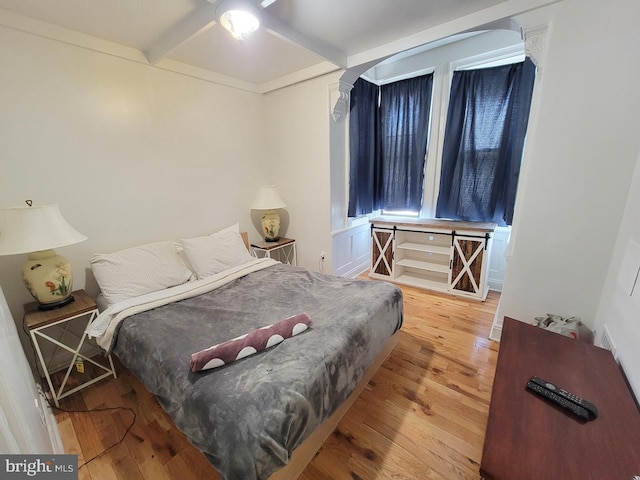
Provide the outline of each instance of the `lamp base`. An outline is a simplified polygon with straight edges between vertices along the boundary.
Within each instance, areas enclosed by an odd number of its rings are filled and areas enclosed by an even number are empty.
[[[72,292],[72,286],[73,282],[71,268],[67,259],[56,254],[52,249],[30,253],[23,267],[23,279],[28,290],[38,303],[38,310],[56,309],[73,301]]]
[[[38,303],[38,310],[43,311],[53,310],[64,306],[74,301],[73,294],[68,297],[55,302],[47,303]]]
[[[280,225],[280,218],[278,214],[273,210],[269,210],[263,215],[261,220],[262,228],[266,243],[267,242],[275,242],[280,239],[279,235]]]

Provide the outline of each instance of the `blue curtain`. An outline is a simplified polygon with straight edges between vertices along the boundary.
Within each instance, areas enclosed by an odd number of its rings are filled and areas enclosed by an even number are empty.
[[[376,209],[420,211],[422,203],[423,182],[429,123],[433,74],[423,76],[397,82],[379,87],[360,78],[356,81],[351,92],[350,117],[350,167],[348,216],[352,217],[370,213]]]
[[[522,63],[492,68],[455,72],[452,81],[450,100],[445,133],[440,187],[436,210],[436,217],[472,221],[495,222],[501,225],[511,225],[522,156],[524,145],[535,76],[535,65],[527,59]]]
[[[349,199],[348,216],[353,217],[370,213],[377,208],[374,197],[376,157],[377,152],[376,143],[378,124],[378,106],[379,86],[360,78],[354,84],[350,96],[350,115],[349,120],[350,136],[349,140],[350,154]]]
[[[380,166],[378,170],[380,174],[376,192],[379,200],[379,207],[388,210],[407,210],[420,212],[422,205],[425,160],[428,138],[433,74],[422,76],[383,85],[380,92]]]

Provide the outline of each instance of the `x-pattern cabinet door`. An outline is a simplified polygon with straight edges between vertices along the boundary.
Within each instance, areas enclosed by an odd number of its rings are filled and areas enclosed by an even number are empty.
[[[454,236],[452,248],[452,263],[450,272],[449,289],[454,292],[464,292],[471,295],[482,297],[484,286],[482,283],[483,275],[484,254],[487,240],[482,237],[474,237]]]
[[[370,274],[387,278],[393,278],[393,261],[394,239],[394,230],[378,229],[374,228],[372,231],[372,253]]]

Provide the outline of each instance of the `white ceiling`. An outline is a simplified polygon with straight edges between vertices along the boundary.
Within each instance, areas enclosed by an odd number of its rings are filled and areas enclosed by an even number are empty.
[[[40,35],[100,50],[118,49],[113,46],[127,47],[129,55],[162,68],[177,68],[178,64],[213,80],[255,91],[267,91],[330,71],[381,58],[392,52],[419,45],[422,38],[430,38],[421,34],[447,25],[453,33],[460,18],[473,18],[476,23],[495,20],[558,0],[278,0],[263,9],[263,27],[244,42],[236,40],[215,21],[215,0],[0,0],[0,25],[28,31]],[[99,39],[104,42],[97,48],[89,38]]]

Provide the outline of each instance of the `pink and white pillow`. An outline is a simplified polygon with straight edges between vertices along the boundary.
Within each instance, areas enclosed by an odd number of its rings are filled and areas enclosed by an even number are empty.
[[[249,356],[276,345],[289,338],[305,331],[311,326],[311,320],[307,313],[299,313],[278,322],[253,331],[249,333],[202,350],[191,355],[191,370],[195,372],[219,367]]]

